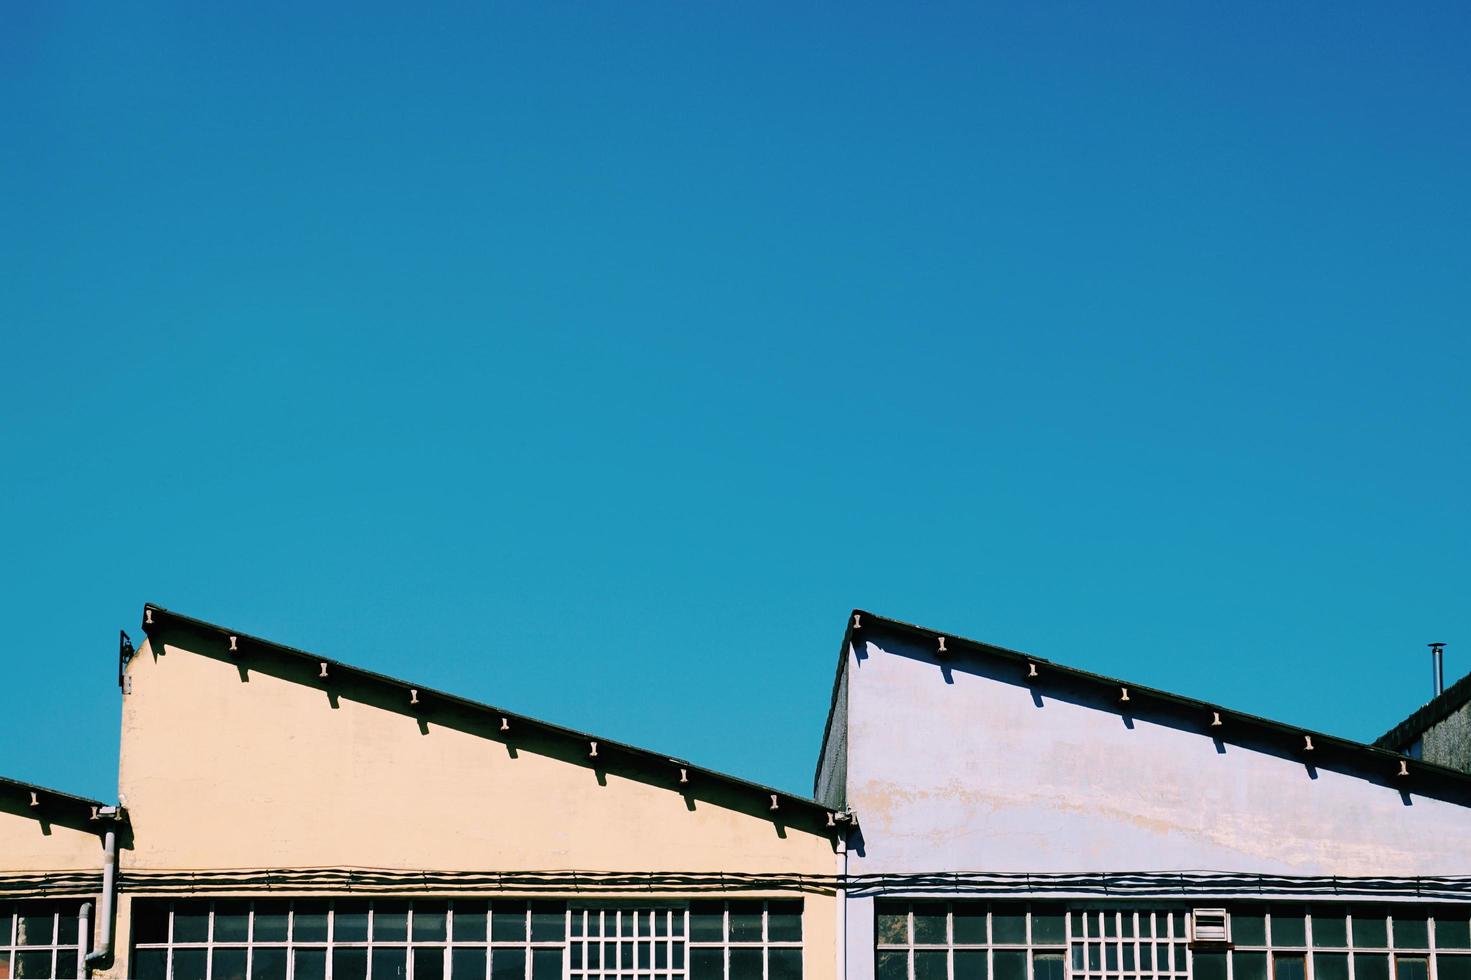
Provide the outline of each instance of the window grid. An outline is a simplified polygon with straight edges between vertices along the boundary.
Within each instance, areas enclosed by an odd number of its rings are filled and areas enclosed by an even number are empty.
[[[0,902],[0,977],[31,978],[72,977],[79,975],[78,904],[47,901],[25,901],[8,903]]]
[[[660,907],[570,906],[563,902],[399,899],[349,900],[308,899],[139,901],[134,903],[132,976],[137,980],[470,980],[682,980],[692,969],[686,961],[692,915],[706,923],[713,907],[722,926],[712,940],[697,944],[721,954],[721,969],[698,974],[702,980],[801,980],[801,902],[695,903],[698,913],[673,902]],[[758,927],[754,940],[729,922],[748,919],[753,906]],[[758,970],[738,968],[742,954],[728,951],[754,950]]]
[[[683,977],[685,970],[686,911],[667,908],[576,908],[569,911],[570,957],[569,975],[573,978],[602,978],[606,980],[648,980]]]
[[[1471,980],[1471,924],[1466,907],[1426,906],[1237,906],[1230,909],[1230,946],[1189,943],[1189,909],[1101,907],[1061,909],[1052,904],[917,901],[881,901],[876,905],[875,962],[877,980]]]
[[[452,976],[457,980],[561,980],[567,913],[561,902],[550,908],[540,903],[514,902],[402,900],[342,901],[303,900],[138,902],[135,918],[133,974],[137,980],[328,980],[439,980]],[[160,941],[150,940],[162,926]]]
[[[1471,980],[1471,924],[1464,908],[1419,906],[1295,907],[1245,907],[1233,912],[1232,947],[1228,980]]]
[[[801,903],[788,901],[733,901],[695,903],[689,912],[690,980],[802,980],[802,958]]]

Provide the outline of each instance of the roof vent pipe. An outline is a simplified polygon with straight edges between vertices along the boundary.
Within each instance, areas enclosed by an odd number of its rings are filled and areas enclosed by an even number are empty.
[[[1432,654],[1434,695],[1438,696],[1444,692],[1443,661],[1443,649],[1446,644],[1442,642],[1433,642],[1428,644]]]

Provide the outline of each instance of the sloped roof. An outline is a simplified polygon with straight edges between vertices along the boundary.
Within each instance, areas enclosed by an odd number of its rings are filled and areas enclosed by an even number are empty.
[[[333,689],[348,681],[379,696],[402,712],[448,724],[456,719],[473,720],[477,733],[598,770],[616,772],[696,798],[704,799],[822,836],[835,836],[840,832],[838,815],[814,800],[705,768],[675,757],[547,722],[505,709],[367,670],[148,604],[144,608],[143,632],[161,644],[185,634],[195,643],[189,650],[298,682]],[[125,645],[125,660],[133,651]]]
[[[853,643],[862,641],[864,635],[885,632],[925,642],[942,658],[978,658],[1013,668],[1018,682],[1044,688],[1071,685],[1087,688],[1102,697],[1119,701],[1127,691],[1129,713],[1142,717],[1151,711],[1193,723],[1221,741],[1249,748],[1268,746],[1284,754],[1294,754],[1318,767],[1343,769],[1403,790],[1446,795],[1462,803],[1471,803],[1471,775],[1448,767],[1409,758],[1388,748],[1387,737],[1372,745],[1292,725],[1114,677],[1097,674],[1010,649],[964,638],[856,609],[850,614],[838,663],[838,678],[846,667],[848,650]],[[831,733],[839,686],[836,680],[813,785],[818,779]],[[1465,687],[1466,699],[1471,699],[1470,676],[1442,695],[1449,701],[1453,692]]]
[[[78,796],[35,784],[0,776],[0,803],[15,812],[30,811],[49,820],[66,820],[69,826],[98,819],[98,810],[109,805],[100,801]]]
[[[1373,746],[1396,751],[1404,751],[1427,730],[1459,710],[1471,701],[1471,674],[1468,674],[1414,712],[1375,741]]]

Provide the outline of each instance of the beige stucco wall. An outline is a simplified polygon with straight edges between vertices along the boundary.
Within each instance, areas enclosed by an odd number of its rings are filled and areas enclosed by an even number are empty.
[[[323,689],[247,670],[232,662],[149,641],[129,666],[130,690],[124,697],[119,789],[132,821],[134,842],[121,858],[124,876],[130,871],[321,868],[328,867],[440,871],[746,872],[831,876],[837,863],[831,840],[696,799],[693,811],[679,792],[606,773],[604,786],[591,768],[520,750],[513,755],[502,742],[354,701],[346,689],[333,703]],[[806,978],[826,980],[834,975],[835,905],[830,896],[807,894],[805,900]],[[127,951],[128,901],[121,907],[119,949]]]
[[[0,807],[0,872],[100,871],[102,859],[102,840],[97,834],[37,818],[29,813],[17,814]]]

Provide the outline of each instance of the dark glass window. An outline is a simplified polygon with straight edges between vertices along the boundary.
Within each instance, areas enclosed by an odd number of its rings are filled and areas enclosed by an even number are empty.
[[[1318,952],[1313,955],[1313,963],[1315,980],[1349,980],[1349,958],[1347,953],[1328,953]]]
[[[1305,965],[1305,958],[1300,954],[1273,954],[1273,980],[1306,980]]]
[[[1397,910],[1393,917],[1393,935],[1395,947],[1401,949],[1426,949],[1429,945],[1428,923],[1425,913],[1406,910]]]
[[[1336,948],[1346,948],[1348,944],[1348,935],[1347,922],[1344,909],[1315,909],[1312,915],[1313,945],[1317,947]]]
[[[1395,957],[1395,980],[1428,980],[1428,958],[1423,956],[1405,956],[1401,955]]]

